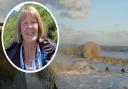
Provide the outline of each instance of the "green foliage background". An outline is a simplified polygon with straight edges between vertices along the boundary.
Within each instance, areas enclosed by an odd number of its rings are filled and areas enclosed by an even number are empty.
[[[49,12],[44,8],[38,5],[34,4],[26,4],[23,6],[28,6],[28,5],[32,6],[36,8],[40,14],[42,19],[45,23],[44,23],[46,27],[48,30],[48,36],[53,42],[57,43],[58,37],[57,32],[57,28],[55,22]],[[9,46],[9,44],[13,41],[14,33],[16,28],[16,24],[19,13],[20,12],[15,12],[17,13],[13,16],[10,16],[6,22],[4,29],[3,39],[5,48]]]

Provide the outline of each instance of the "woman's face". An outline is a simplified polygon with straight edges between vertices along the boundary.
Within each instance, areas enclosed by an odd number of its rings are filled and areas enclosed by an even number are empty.
[[[23,41],[28,42],[36,42],[38,38],[38,22],[36,18],[34,17],[31,16],[33,15],[28,15],[30,14],[26,15],[22,20],[21,25],[21,34],[23,38]]]

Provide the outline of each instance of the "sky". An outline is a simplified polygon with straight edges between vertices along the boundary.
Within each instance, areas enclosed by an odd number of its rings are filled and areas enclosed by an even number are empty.
[[[128,0],[36,0],[36,1],[41,3],[47,7],[53,14],[55,17],[58,24],[60,35],[60,44],[64,44],[64,43],[68,44],[72,44],[72,43],[81,45],[88,41],[93,41],[100,45],[104,45],[121,46],[128,46],[128,9],[127,11],[128,5]],[[14,6],[23,1],[27,1],[25,0],[12,0],[10,3],[10,0],[0,0],[0,20],[3,22],[7,14]]]

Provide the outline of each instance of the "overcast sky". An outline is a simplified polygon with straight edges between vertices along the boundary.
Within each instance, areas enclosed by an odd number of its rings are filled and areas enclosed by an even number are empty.
[[[86,42],[87,41],[94,41],[101,45],[113,45],[128,46],[128,9],[127,11],[128,5],[128,0],[34,0],[43,4],[52,11],[52,12],[56,19],[57,20],[60,32],[60,43],[71,43],[82,44]],[[20,0],[0,0],[0,21],[4,21],[5,18],[9,11],[16,5],[22,1]],[[24,1],[26,0],[21,0]]]

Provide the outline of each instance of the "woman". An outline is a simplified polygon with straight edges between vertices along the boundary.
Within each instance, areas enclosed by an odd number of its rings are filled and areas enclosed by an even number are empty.
[[[22,8],[19,16],[15,37],[15,39],[13,43],[6,49],[7,53],[7,54],[13,63],[20,68],[29,71],[33,71],[38,69],[41,68],[46,65],[47,61],[50,60],[55,50],[55,44],[51,42],[47,37],[46,39],[46,32],[44,26],[44,25],[39,14],[35,8],[31,6],[27,6]]]

